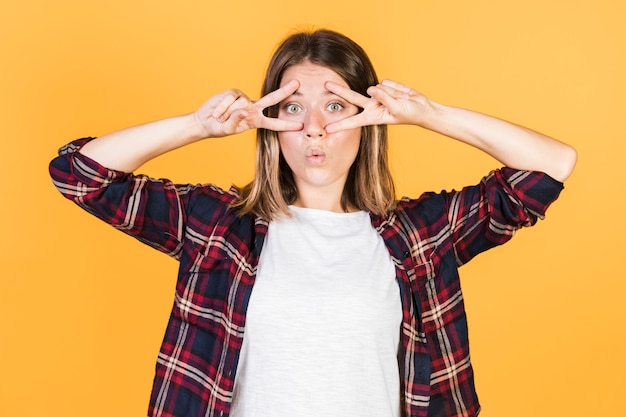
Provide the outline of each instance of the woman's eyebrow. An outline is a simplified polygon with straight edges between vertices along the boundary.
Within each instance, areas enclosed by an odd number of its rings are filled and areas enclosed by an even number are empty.
[[[344,98],[335,93],[331,91],[326,89],[323,93],[326,96],[332,96],[345,100]],[[296,97],[302,97],[304,94],[299,90],[295,90],[290,96],[286,97],[283,101],[295,96]]]

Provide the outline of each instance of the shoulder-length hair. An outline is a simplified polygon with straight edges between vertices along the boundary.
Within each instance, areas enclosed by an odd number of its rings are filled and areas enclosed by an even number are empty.
[[[379,83],[372,64],[364,50],[356,43],[342,34],[328,30],[318,30],[311,32],[300,32],[287,37],[278,47],[270,61],[262,88],[261,97],[279,88],[283,75],[288,68],[306,61],[329,68],[341,76],[352,90],[366,96],[368,87]],[[349,171],[341,199],[341,206],[345,211],[350,206],[378,215],[385,215],[395,207],[395,189],[388,163],[388,138],[386,125],[373,125],[361,128],[361,138],[358,153]],[[255,178],[247,185],[239,190],[240,197],[233,205],[241,214],[252,213],[268,221],[272,220],[279,214],[289,215],[288,205],[296,200],[298,192],[291,170],[281,153],[277,132],[264,129],[257,129]],[[278,105],[264,109],[268,117],[278,117]]]

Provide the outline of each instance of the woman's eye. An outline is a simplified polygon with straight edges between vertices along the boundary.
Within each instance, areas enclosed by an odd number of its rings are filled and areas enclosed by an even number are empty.
[[[292,103],[293,104],[288,104],[284,106],[284,108],[287,113],[294,114],[299,112],[302,110],[300,106]]]
[[[336,112],[341,110],[345,107],[340,103],[336,102],[333,102],[328,105],[327,109],[332,112]]]

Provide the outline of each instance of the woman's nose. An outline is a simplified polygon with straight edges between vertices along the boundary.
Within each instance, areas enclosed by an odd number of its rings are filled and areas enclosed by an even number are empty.
[[[305,135],[309,138],[321,138],[326,135],[325,126],[325,122],[323,116],[320,112],[314,111],[310,111],[307,116],[304,122],[304,129]]]

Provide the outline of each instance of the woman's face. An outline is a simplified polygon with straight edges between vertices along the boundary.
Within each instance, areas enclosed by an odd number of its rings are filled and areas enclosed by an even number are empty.
[[[278,133],[279,140],[282,153],[293,174],[299,196],[294,205],[312,206],[309,202],[322,201],[325,209],[341,211],[340,200],[349,170],[357,155],[361,136],[361,127],[328,134],[324,128],[330,123],[353,115],[358,112],[358,108],[344,99],[332,93],[324,85],[329,81],[348,87],[346,81],[329,68],[305,61],[286,70],[281,81],[281,87],[295,78],[300,84],[298,90],[279,104],[279,118],[303,122],[303,129],[299,131],[287,131]]]

